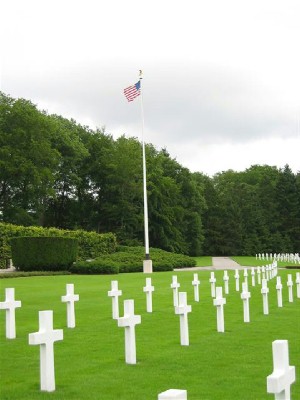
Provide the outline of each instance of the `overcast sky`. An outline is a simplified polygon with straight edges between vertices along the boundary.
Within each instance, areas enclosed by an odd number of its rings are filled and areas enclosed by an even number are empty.
[[[124,88],[138,81],[139,68],[143,70],[143,99],[145,123],[145,141],[153,143],[158,149],[165,147],[173,158],[192,171],[198,171],[210,175],[230,168],[239,171],[256,164],[276,165],[281,169],[287,162],[295,173],[300,170],[300,0],[292,0],[90,0],[2,0],[1,5],[1,90],[11,96],[29,99],[41,109],[67,117],[92,128],[105,126],[106,132],[117,138],[121,133],[141,139],[140,97],[129,104],[123,94]]]

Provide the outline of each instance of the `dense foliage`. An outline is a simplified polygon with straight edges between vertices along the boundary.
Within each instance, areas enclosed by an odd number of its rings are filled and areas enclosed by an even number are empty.
[[[62,271],[69,270],[72,265],[77,259],[78,247],[78,240],[73,238],[59,237],[21,237],[10,239],[12,254],[13,265],[19,270],[26,271]]]
[[[136,245],[142,244],[144,236],[143,227],[142,159],[141,143],[136,139],[123,136],[115,140],[102,129],[92,130],[62,117],[41,112],[29,101],[22,99],[14,99],[0,92],[0,221],[27,226],[34,225],[67,229],[82,229],[101,233],[114,232],[121,244]],[[215,255],[252,254],[259,252],[298,252],[300,247],[300,173],[294,174],[287,164],[282,170],[271,166],[253,166],[243,172],[225,171],[211,178],[199,173],[192,173],[170,157],[166,149],[158,150],[149,143],[146,147],[150,245],[169,251],[192,255],[211,254]]]
[[[71,272],[83,274],[114,274],[119,273],[142,272],[143,270],[144,247],[138,247],[121,246],[117,248],[117,252],[112,254],[102,256],[92,261],[84,261],[78,262],[71,267]],[[195,267],[196,263],[195,259],[188,256],[172,253],[154,248],[150,249],[151,258],[153,262],[153,272],[164,271],[171,271],[175,268]]]
[[[54,228],[46,228],[35,226],[28,226],[30,227],[20,226],[0,222],[0,268],[7,268],[6,261],[11,258],[10,238],[16,237],[33,236],[38,236],[43,237],[47,236],[64,237],[70,237],[78,240],[78,259],[82,259],[93,258],[102,254],[113,253],[116,249],[116,236],[110,233],[102,234],[98,234],[94,232],[88,232],[81,230],[75,230],[73,231]]]

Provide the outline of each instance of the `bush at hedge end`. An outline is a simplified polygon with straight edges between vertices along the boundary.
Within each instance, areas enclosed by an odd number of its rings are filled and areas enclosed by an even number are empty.
[[[48,271],[69,270],[72,264],[76,261],[78,250],[78,240],[73,238],[51,237],[19,237],[10,239],[12,254],[13,265],[19,270],[26,271]]]
[[[85,262],[81,261],[72,266],[70,270],[71,272],[81,274],[114,274],[118,273],[143,272],[144,247],[138,247],[118,246],[116,253],[99,257],[92,261],[87,261]],[[153,262],[153,272],[164,271],[171,271],[176,268],[192,267],[196,265],[196,261],[192,258],[187,256],[168,252],[154,248],[150,248],[150,256]]]

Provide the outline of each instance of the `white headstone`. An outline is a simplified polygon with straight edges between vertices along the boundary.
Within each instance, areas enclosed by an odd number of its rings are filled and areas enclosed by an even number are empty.
[[[258,265],[257,270],[257,281],[260,286],[261,284],[261,269]]]
[[[74,284],[66,284],[66,295],[61,297],[61,301],[67,303],[67,327],[70,328],[74,328],[76,323],[75,322],[75,311],[74,302],[79,300],[79,295],[75,295],[74,292]]]
[[[261,267],[262,275],[262,279],[266,279],[265,268],[264,266]]]
[[[224,326],[224,312],[223,307],[225,303],[226,305],[226,299],[222,297],[222,287],[216,287],[216,298],[213,300],[213,304],[217,307],[217,331],[219,332],[223,332],[225,331]]]
[[[239,291],[239,272],[237,268],[235,271],[235,275],[234,275],[236,282],[236,291]]]
[[[281,277],[279,276],[277,276],[277,282],[276,286],[277,294],[277,301],[278,307],[282,307],[283,306],[282,301],[282,288]]]
[[[198,274],[196,273],[194,273],[194,278],[192,282],[192,284],[194,287],[194,300],[197,302],[199,302],[199,288],[200,282],[198,278]]]
[[[39,331],[34,333],[29,333],[29,345],[40,345],[40,387],[42,391],[50,392],[55,390],[55,382],[54,359],[54,342],[56,341],[63,340],[63,330],[61,329],[53,330],[53,310],[49,310],[45,311],[39,311]]]
[[[252,286],[255,286],[256,285],[255,280],[255,270],[253,266],[251,269],[252,284]]]
[[[143,290],[146,294],[146,309],[148,313],[152,313],[152,292],[155,290],[154,287],[151,282],[151,278],[146,278],[146,285],[143,289]]]
[[[273,373],[267,377],[267,392],[275,395],[275,400],[291,400],[290,389],[291,385],[295,382],[295,367],[289,365],[289,361],[288,340],[276,340],[272,342],[273,362]]]
[[[2,309],[6,310],[6,338],[11,339],[15,339],[16,337],[15,309],[21,306],[21,301],[16,301],[15,298],[15,289],[13,288],[6,288],[5,291],[5,300],[4,302],[0,302],[0,309]]]
[[[174,307],[178,306],[178,288],[180,287],[180,283],[178,283],[176,274],[173,276],[172,277],[172,282],[170,286],[173,290],[173,303]]]
[[[224,274],[223,278],[224,282],[224,290],[225,294],[229,294],[229,277],[227,271],[228,270],[224,270]]]
[[[243,282],[242,285],[242,289],[241,298],[243,301],[243,308],[244,322],[250,322],[249,304],[249,300],[251,296],[251,294],[248,290],[248,288],[245,282]]]
[[[112,297],[112,318],[114,319],[118,319],[119,317],[119,302],[118,297],[122,295],[122,290],[119,290],[118,287],[118,281],[111,281],[111,289],[112,290],[108,291],[108,296],[111,297]]]
[[[288,288],[289,302],[293,302],[293,292],[292,288],[293,286],[292,275],[290,274],[288,274],[288,279],[287,284]]]
[[[159,394],[158,396],[158,400],[187,400],[187,391],[185,390],[174,389],[170,389],[166,391]]]
[[[245,268],[244,271],[244,282],[246,282],[248,287],[248,272],[247,268]]]
[[[215,297],[216,293],[215,288],[216,279],[214,275],[214,272],[211,272],[210,278],[209,281],[211,284],[211,296],[214,297]]]
[[[265,315],[269,314],[268,300],[268,296],[269,288],[267,286],[267,281],[266,279],[262,279],[262,285],[261,292],[263,296],[263,312]]]
[[[300,298],[300,272],[297,272],[296,275],[296,284],[297,294],[297,298]]]
[[[185,292],[179,292],[179,302],[178,306],[175,307],[175,314],[180,315],[180,339],[181,345],[188,346],[189,344],[189,338],[188,317],[188,313],[190,313],[192,309],[190,305],[187,305],[187,293]]]
[[[125,359],[127,364],[136,364],[136,350],[135,329],[135,325],[142,323],[141,322],[141,315],[134,315],[134,300],[124,300],[124,316],[118,319],[118,327],[125,327]]]

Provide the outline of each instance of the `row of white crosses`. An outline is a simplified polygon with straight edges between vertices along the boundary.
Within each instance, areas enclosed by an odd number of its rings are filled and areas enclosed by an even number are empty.
[[[50,392],[55,390],[54,356],[54,342],[63,339],[63,329],[53,330],[53,310],[47,310],[45,311],[39,311],[39,331],[34,333],[29,333],[29,345],[40,345],[40,386],[41,390]],[[15,309],[21,306],[21,301],[15,301],[15,288],[5,288],[6,297],[4,302],[0,302],[0,309],[6,309],[6,337],[9,339],[16,339]],[[61,297],[61,301],[67,303],[67,325],[70,329],[75,327],[75,313],[74,302],[79,300],[79,295],[74,294],[74,284],[66,284],[66,295]]]
[[[256,259],[263,260],[272,260],[272,259],[281,261],[297,263],[300,263],[300,258],[299,253],[277,253],[279,254],[274,253],[274,256],[271,252],[270,254],[266,253],[260,253],[256,254]]]
[[[267,392],[274,395],[275,400],[291,400],[291,386],[295,381],[295,367],[289,365],[289,359],[288,340],[276,340],[272,342],[273,364],[273,370],[272,374],[267,377]],[[187,400],[187,390],[175,389],[170,389],[163,392],[158,395],[158,400]]]

